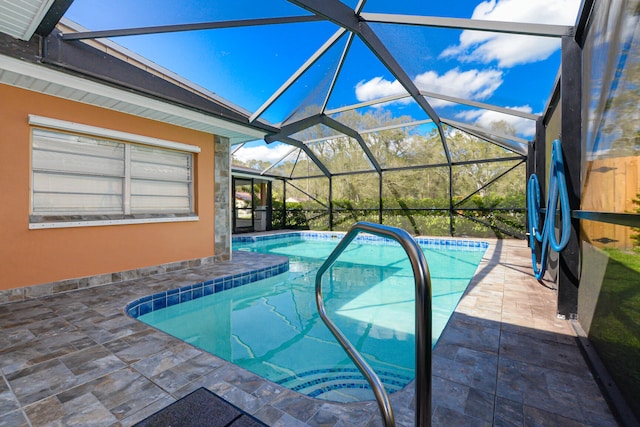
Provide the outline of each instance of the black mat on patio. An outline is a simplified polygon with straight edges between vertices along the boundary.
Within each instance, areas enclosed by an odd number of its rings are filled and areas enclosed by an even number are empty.
[[[178,427],[260,427],[266,425],[250,415],[205,388],[200,388],[159,411],[138,423],[133,427],[167,427],[171,426]]]

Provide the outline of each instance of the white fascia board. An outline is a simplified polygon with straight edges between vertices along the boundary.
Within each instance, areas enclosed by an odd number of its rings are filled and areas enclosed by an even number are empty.
[[[89,94],[105,97],[127,104],[164,113],[170,116],[186,119],[227,130],[231,132],[247,135],[247,140],[262,139],[267,133],[259,130],[222,120],[209,115],[146,97],[109,86],[64,73],[38,65],[2,55],[0,55],[0,71],[4,70],[47,83],[51,83],[66,87],[70,89],[83,91]],[[94,104],[102,108],[108,108],[98,104]],[[28,87],[23,88],[33,90]]]

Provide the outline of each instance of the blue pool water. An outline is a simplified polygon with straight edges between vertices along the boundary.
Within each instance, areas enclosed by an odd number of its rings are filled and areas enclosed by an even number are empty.
[[[337,244],[338,238],[311,238],[309,234],[297,233],[292,236],[258,241],[234,241],[234,250],[280,254],[290,258],[290,269],[285,273],[141,315],[138,319],[279,384],[313,397],[343,402],[374,399],[367,383],[317,315],[315,300],[315,272]],[[329,315],[377,372],[389,392],[397,391],[409,383],[414,377],[414,284],[412,271],[406,255],[398,244],[374,237],[373,242],[360,239],[353,242],[324,277],[323,284],[324,299]],[[475,242],[461,246],[426,241],[422,245],[430,270],[433,284],[433,343],[435,343],[474,273],[486,247]]]

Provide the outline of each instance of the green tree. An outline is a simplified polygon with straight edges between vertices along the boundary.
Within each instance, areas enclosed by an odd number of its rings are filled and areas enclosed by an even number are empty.
[[[616,88],[609,93],[603,111],[604,121],[603,134],[601,140],[609,142],[609,147],[599,147],[606,157],[637,156],[640,151],[640,111],[638,107],[640,100],[640,44],[636,41],[629,45],[630,52],[625,53],[625,61],[621,61],[621,57],[614,60],[619,63],[615,78],[616,84],[611,86]],[[618,49],[612,49],[611,52],[617,54]],[[600,120],[593,120],[594,123],[599,124]],[[623,27],[616,30],[623,31]]]
[[[520,167],[488,186],[484,186],[517,163],[517,161],[486,163],[486,159],[513,157],[512,152],[457,130],[446,128],[447,143],[452,155],[452,161],[460,163],[450,170],[439,133],[434,125],[410,126],[388,129],[389,125],[411,122],[409,117],[392,117],[389,111],[381,109],[371,109],[365,113],[348,111],[333,118],[361,134],[363,142],[383,169],[395,169],[382,172],[382,204],[386,210],[384,223],[401,226],[416,234],[447,234],[449,229],[449,186],[450,172],[453,177],[454,196],[459,200],[477,191],[476,195],[467,201],[463,207],[474,210],[464,214],[486,223],[468,221],[459,229],[467,235],[499,235],[501,226],[516,230],[524,229],[522,214],[489,215],[486,211],[493,207],[524,208],[524,166]],[[320,123],[297,133],[293,137],[304,142],[334,176],[331,180],[331,193],[333,200],[335,229],[346,228],[358,220],[378,221],[378,209],[380,205],[380,178],[357,140],[341,134]],[[286,219],[296,222],[290,226],[328,228],[329,180],[302,150],[296,150],[269,172],[292,178],[286,188],[286,200],[300,202]],[[506,123],[497,123],[496,127],[503,133],[514,132]],[[340,175],[355,170],[363,173]]]
[[[483,187],[519,161],[509,161],[511,162],[469,163],[454,167],[453,175],[454,183],[454,195],[461,198],[477,191],[479,196],[501,195],[524,191],[525,178],[523,174],[517,173],[511,174],[487,187]],[[452,158],[456,162],[467,162],[475,160],[497,159],[513,157],[514,153],[496,145],[482,140],[460,131],[448,129],[447,138]],[[515,134],[515,130],[505,122],[494,123],[494,130],[499,130],[503,133]]]

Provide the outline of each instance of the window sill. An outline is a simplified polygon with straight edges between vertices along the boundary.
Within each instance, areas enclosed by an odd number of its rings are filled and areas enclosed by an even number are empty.
[[[154,223],[185,222],[192,222],[200,220],[197,215],[192,215],[190,216],[160,217],[132,218],[106,219],[99,219],[93,220],[89,219],[48,221],[45,219],[41,221],[29,223],[29,229],[71,228],[76,227],[108,226],[119,225],[141,224]]]

